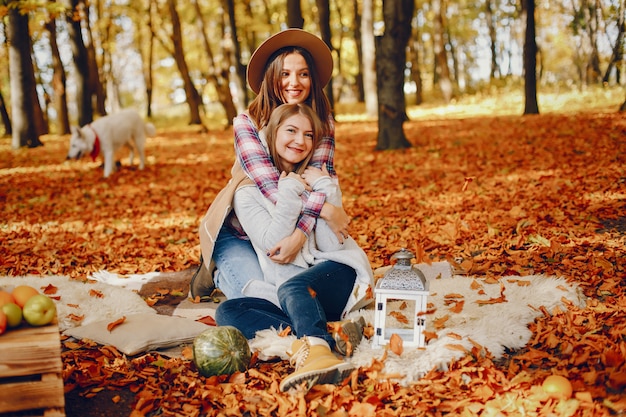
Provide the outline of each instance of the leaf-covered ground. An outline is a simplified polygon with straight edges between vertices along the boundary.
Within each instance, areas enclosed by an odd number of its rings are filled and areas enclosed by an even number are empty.
[[[321,415],[331,416],[404,415],[609,415],[626,412],[626,232],[626,119],[620,114],[587,114],[428,120],[406,123],[405,131],[414,148],[376,153],[376,123],[338,123],[336,161],[347,211],[353,216],[352,234],[367,252],[373,268],[388,264],[390,255],[404,246],[418,254],[419,261],[447,260],[460,263],[468,274],[496,278],[508,275],[545,274],[563,276],[580,284],[589,299],[587,308],[551,311],[531,325],[534,335],[527,348],[496,363],[476,349],[445,372],[435,370],[411,387],[400,387],[380,372],[380,363],[359,371],[341,387],[317,386],[306,395],[292,396],[278,392],[277,385],[289,366],[284,363],[257,363],[248,373],[234,375],[229,381],[199,377],[188,360],[161,358],[156,353],[128,359],[110,348],[66,343],[64,354],[66,388],[91,398],[103,389],[122,389],[133,394],[133,415]],[[202,133],[163,133],[147,143],[148,165],[143,172],[126,166],[105,181],[96,161],[64,162],[68,138],[44,138],[44,148],[11,151],[9,138],[0,141],[0,182],[1,220],[0,275],[65,274],[80,279],[102,269],[123,274],[156,271],[180,271],[198,264],[198,224],[209,204],[227,180],[234,156],[230,131]],[[575,395],[568,401],[548,398],[539,385],[550,373],[565,375],[572,383]],[[122,397],[114,395],[112,405]]]

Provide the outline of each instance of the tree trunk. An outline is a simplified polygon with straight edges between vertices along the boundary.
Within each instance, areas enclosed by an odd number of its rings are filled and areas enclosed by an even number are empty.
[[[535,35],[535,0],[523,0],[523,6],[522,14],[525,15],[526,23],[525,39],[523,51],[525,90],[525,105],[524,114],[539,114],[537,99],[537,76],[536,72],[537,60],[537,47]]]
[[[7,136],[11,136],[12,134],[12,129],[11,122],[6,105],[6,104],[1,91],[0,92],[0,116],[2,120],[5,130],[5,135]]]
[[[180,19],[176,7],[176,0],[168,0],[168,6],[172,23],[172,33],[171,38],[174,48],[174,58],[181,76],[183,80],[184,88],[190,113],[190,125],[201,125],[202,123],[200,116],[200,112],[201,98],[191,79],[185,58],[184,51],[182,33]]]
[[[462,92],[461,87],[464,83],[463,73],[461,70],[461,64],[459,59],[457,55],[458,52],[454,44],[451,40],[451,34],[447,25],[445,27],[446,32],[445,43],[446,46],[445,49],[450,52],[449,56],[452,62],[452,78],[453,84],[456,88],[456,91]]]
[[[494,15],[493,10],[493,4],[494,0],[486,0],[486,20],[488,28],[490,41],[491,62],[490,71],[490,80],[494,80],[498,77],[500,73],[498,64],[497,59],[497,35],[496,24]]]
[[[32,47],[32,40],[30,43],[31,65],[33,75],[35,83],[31,89],[31,87],[27,88],[31,95],[30,102],[38,104],[32,107],[32,116],[30,122],[35,124],[35,129],[38,136],[44,135],[49,133],[49,128],[47,114],[47,109],[50,102],[50,94],[46,91],[40,76],[41,72],[38,67],[37,62]],[[43,91],[43,101],[41,104],[36,86],[39,85]]]
[[[604,75],[603,78],[603,83],[607,84],[609,81],[611,73],[614,67],[616,70],[616,84],[620,85],[620,67],[623,58],[624,34],[626,27],[624,20],[625,7],[624,6],[625,0],[620,0],[617,13],[618,17],[617,25],[618,31],[615,42],[612,49],[612,55]]]
[[[254,28],[247,28],[241,41],[246,43],[246,49],[252,53],[259,44],[262,41],[258,39],[258,30]],[[245,11],[248,16],[254,16],[253,9],[250,1],[245,1],[244,3]],[[264,2],[265,5],[264,10],[265,18],[265,22],[271,22],[271,15],[265,0]],[[263,40],[266,39],[264,31],[263,33]],[[246,108],[248,103],[246,102]],[[246,85],[247,87],[247,80]]]
[[[591,0],[583,10],[586,22],[587,33],[588,33],[591,50],[586,70],[586,80],[587,84],[596,84],[601,81],[600,58],[599,56],[598,43],[599,17],[600,7],[597,0]]]
[[[229,82],[230,54],[227,50],[224,54],[225,58],[221,63],[216,63],[210,44],[208,36],[206,32],[206,26],[201,8],[197,0],[193,0],[193,5],[196,12],[196,17],[202,39],[202,43],[208,58],[207,67],[206,80],[214,85],[218,95],[218,98],[225,111],[228,125],[232,125],[233,118],[238,115],[236,110],[230,90]],[[226,35],[222,33],[222,39]]]
[[[91,101],[91,94],[87,51],[82,36],[82,31],[80,17],[80,11],[85,5],[83,0],[71,0],[72,12],[68,14],[68,30],[75,69],[75,73],[76,103],[78,115],[78,124],[81,126],[88,124],[93,120],[93,109]]]
[[[304,19],[302,16],[302,8],[300,4],[300,0],[287,0],[287,26],[291,28],[296,28],[301,29],[304,25]]]
[[[289,28],[298,28],[303,29],[304,21],[301,10],[301,0],[287,0],[287,24]]]
[[[374,8],[373,4],[373,0],[363,0],[362,9],[361,25],[362,61],[363,85],[365,94],[364,97],[365,101],[366,113],[369,118],[374,118],[378,116],[377,78],[376,60],[376,51],[374,34],[373,29],[373,12]]]
[[[101,76],[101,71],[98,65],[96,49],[91,27],[90,11],[88,6],[84,7],[83,19],[85,23],[86,45],[87,55],[87,61],[89,68],[89,80],[92,104],[93,109],[95,104],[96,113],[102,116],[106,115],[106,95]],[[108,45],[108,34],[111,24],[105,26],[104,36],[102,48],[105,57],[107,53],[106,45]],[[98,11],[96,19],[104,19],[100,2],[97,0]],[[102,59],[104,64],[105,58]]]
[[[411,32],[411,24],[414,8],[414,2],[403,0],[386,0],[383,4],[383,14],[385,31],[383,35],[376,37],[376,69],[378,101],[379,99],[377,150],[381,150],[407,148],[413,146],[407,139],[403,130],[403,122],[407,120],[404,90],[404,71],[406,67],[406,48]]]
[[[11,92],[12,116],[12,147],[16,149],[27,146],[31,148],[44,145],[39,138],[40,133],[37,129],[35,106],[41,110],[36,93],[36,85],[32,60],[32,48],[28,25],[28,14],[22,14],[17,8],[10,8],[8,14],[8,23],[6,29],[7,43],[9,47],[9,69]]]
[[[357,61],[359,65],[357,72],[355,75],[355,85],[357,101],[364,102],[363,68],[363,61],[362,38],[361,26],[362,24],[362,14],[359,9],[359,3],[357,0],[353,0],[353,14],[354,18],[353,23],[353,34],[357,56]]]
[[[316,0],[318,11],[318,21],[322,39],[332,52],[333,51],[332,38],[330,26],[330,17],[329,0]],[[333,78],[331,77],[325,88],[326,94],[330,103],[330,107],[333,108],[334,106]]]
[[[49,38],[53,72],[52,81],[53,94],[52,101],[56,116],[56,134],[63,135],[70,133],[70,126],[67,103],[66,80],[66,76],[60,56],[59,48],[57,43],[56,16],[51,16],[49,21],[46,22],[45,26],[49,34]]]
[[[343,64],[341,53],[343,52],[341,47],[338,49],[333,49],[336,55],[335,64],[335,69],[334,71],[337,75],[331,79],[333,94],[333,101],[340,102],[343,93],[347,83],[342,66]],[[342,30],[337,33],[337,37],[335,40],[338,45],[344,45],[344,40],[348,32],[348,28],[346,26],[346,30]],[[335,8],[336,18],[338,21],[343,22],[342,7],[338,6]]]
[[[437,82],[439,85],[443,98],[446,103],[450,102],[453,96],[453,90],[445,45],[445,0],[432,0],[432,4],[434,18],[433,27],[433,47],[435,56],[436,64]]]
[[[153,67],[154,45],[153,14],[153,9],[154,0],[148,0],[147,19],[147,24],[149,31],[148,56],[144,59],[142,53],[142,63],[146,93],[146,114],[148,118],[152,118],[153,77]],[[139,43],[138,47],[140,51],[142,50],[143,40],[141,36],[138,37]],[[140,35],[141,30],[137,24],[136,29]]]
[[[240,103],[248,103],[249,99],[246,77],[246,67],[242,62],[241,42],[239,42],[235,14],[235,9],[234,0],[225,0],[227,7],[229,19],[230,33],[233,50],[231,54],[235,63],[237,78],[238,89],[240,92]]]
[[[409,48],[411,64],[411,78],[414,83],[416,87],[415,96],[415,104],[419,105],[423,103],[423,84],[420,66],[420,36],[419,29],[416,27],[413,34],[412,41]]]

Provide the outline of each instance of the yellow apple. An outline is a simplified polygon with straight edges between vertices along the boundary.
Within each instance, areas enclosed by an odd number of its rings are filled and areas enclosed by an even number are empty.
[[[23,308],[28,299],[33,296],[39,294],[39,292],[36,288],[26,285],[17,285],[13,290],[11,294],[13,298],[15,303],[22,308]]]

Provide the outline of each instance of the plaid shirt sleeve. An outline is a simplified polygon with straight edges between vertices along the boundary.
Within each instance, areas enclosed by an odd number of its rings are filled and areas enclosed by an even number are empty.
[[[334,169],[334,150],[335,146],[334,133],[334,125],[331,117],[330,119],[332,130],[328,136],[323,137],[312,158],[310,164],[316,167],[321,168],[325,163],[331,177],[336,177],[336,173]],[[303,214],[298,224],[299,228],[308,235],[307,231],[312,231],[315,225],[315,221],[319,216],[325,200],[325,195],[318,192],[310,192],[304,202]]]
[[[277,185],[280,175],[262,144],[256,127],[250,118],[247,115],[243,114],[234,118],[233,126],[235,141],[235,152],[240,163],[247,176],[253,180],[263,195],[275,204],[276,200]]]
[[[235,141],[235,152],[242,167],[246,173],[255,183],[264,196],[276,204],[276,193],[278,189],[278,182],[280,175],[260,140],[256,126],[247,115],[243,114],[236,117],[233,122]],[[316,220],[319,216],[325,200],[325,194],[317,192],[303,193],[304,208],[297,225],[307,236],[314,230]],[[318,167],[325,163],[332,176],[336,176],[333,165],[334,151],[334,129],[332,134],[323,138],[313,156],[311,163]]]
[[[335,147],[334,130],[334,124],[331,116],[329,119],[330,125],[332,130],[328,136],[323,137],[320,143],[315,151],[309,164],[321,169],[324,162],[327,166],[328,171],[331,177],[336,178],[336,173],[334,167],[334,151]]]

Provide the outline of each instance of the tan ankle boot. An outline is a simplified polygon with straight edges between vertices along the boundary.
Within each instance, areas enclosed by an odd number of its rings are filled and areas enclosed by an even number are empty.
[[[280,385],[280,390],[284,392],[306,381],[306,390],[310,389],[313,385],[320,384],[337,384],[344,380],[356,367],[336,357],[332,352],[327,342],[320,338],[314,337],[304,337],[293,342],[290,354],[290,363],[295,367],[295,371],[284,379]]]
[[[338,322],[327,322],[328,329],[335,341],[335,350],[342,355],[349,357],[353,355],[355,350],[360,343],[363,337],[363,330],[366,326],[366,323],[363,317],[359,316],[356,320],[346,320]]]

